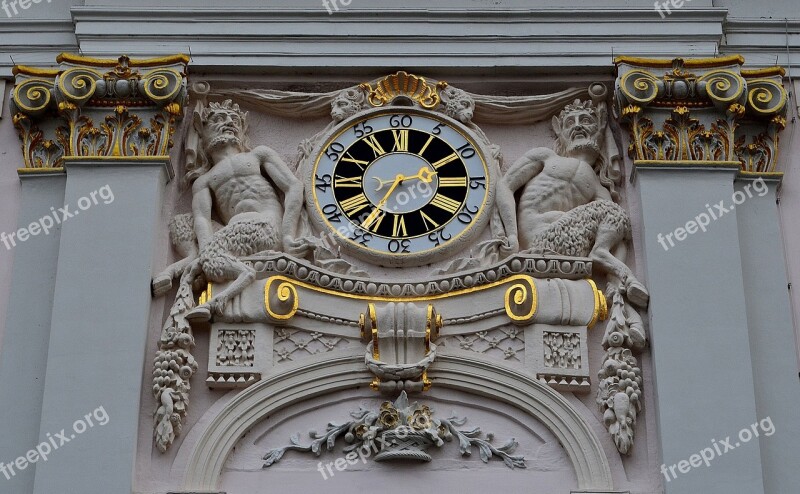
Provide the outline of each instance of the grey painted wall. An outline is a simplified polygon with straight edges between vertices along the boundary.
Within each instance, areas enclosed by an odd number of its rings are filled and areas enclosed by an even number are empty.
[[[662,457],[667,469],[721,440],[734,436],[758,420],[739,242],[737,210],[710,222],[706,232],[698,231],[672,246],[664,239],[667,251],[659,241],[659,234],[666,236],[707,210],[706,204],[730,203],[736,169],[678,167],[638,167],[636,171],[642,207],[645,270],[651,294],[650,331],[656,387],[655,392]],[[668,494],[700,493],[725,494],[732,492],[763,493],[760,445],[752,441],[716,459],[711,467],[703,466],[682,472],[673,466],[673,474],[665,474],[665,489]]]
[[[765,493],[793,492],[800,484],[800,470],[795,459],[800,455],[800,420],[797,415],[800,408],[800,384],[797,372],[797,354],[793,345],[795,334],[792,322],[782,241],[776,204],[777,180],[758,181],[751,178],[736,180],[735,187],[741,198],[747,198],[736,210],[738,220],[748,324],[749,328],[758,416],[763,420],[768,417],[774,426],[774,434],[760,437]]]
[[[39,428],[41,417],[52,310],[60,237],[60,227],[54,219],[48,219],[43,222],[45,226],[53,225],[48,234],[43,231],[23,242],[5,235],[0,243],[0,251],[6,255],[15,252],[13,275],[8,285],[11,291],[9,307],[5,322],[4,344],[0,356],[0,423],[7,424],[0,446],[0,461],[12,463],[39,443]],[[28,225],[52,214],[49,207],[62,207],[64,197],[65,177],[63,173],[55,174],[24,174],[20,176],[21,206],[18,220],[20,225]],[[5,492],[32,493],[35,468],[34,464],[21,470],[16,465],[3,470],[0,482]]]
[[[67,438],[76,432],[75,437],[45,463],[37,466],[34,494],[69,492],[92,494],[128,494],[132,491],[142,377],[144,366],[148,316],[151,298],[149,285],[155,224],[159,214],[165,177],[163,162],[123,163],[107,161],[72,163],[67,168],[65,204],[79,205],[82,198],[106,186],[113,190],[113,202],[100,201],[63,224],[57,276],[40,437],[66,429]],[[73,429],[73,423],[92,413],[96,424],[81,434]],[[94,413],[100,406],[105,413]]]

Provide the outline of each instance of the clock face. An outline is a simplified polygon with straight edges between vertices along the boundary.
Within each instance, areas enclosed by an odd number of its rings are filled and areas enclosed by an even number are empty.
[[[348,121],[325,142],[316,160],[308,189],[310,205],[322,226],[342,240],[345,247],[355,255],[380,264],[405,265],[426,263],[463,243],[467,237],[485,223],[484,210],[490,196],[491,187],[489,172],[481,149],[455,121],[428,112],[403,108],[374,111]]]

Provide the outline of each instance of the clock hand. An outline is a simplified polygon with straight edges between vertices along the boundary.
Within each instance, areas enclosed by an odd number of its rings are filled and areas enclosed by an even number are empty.
[[[428,167],[422,166],[416,175],[408,177],[405,177],[405,180],[416,179],[421,180],[426,183],[430,183],[434,176],[438,173],[435,171],[431,171]]]
[[[398,185],[407,180],[418,179],[426,183],[430,183],[437,172],[433,171],[426,167],[421,167],[417,174],[413,176],[398,175],[392,180],[383,180],[378,177],[371,177],[379,183],[375,191],[382,189],[387,184],[399,181]]]
[[[381,209],[388,200],[392,193],[407,177],[399,173],[395,178],[393,183],[386,194],[376,206],[377,209]]]
[[[382,180],[378,177],[371,177],[378,182],[378,186],[375,190],[377,191],[383,188],[386,184],[391,183],[395,180],[394,179],[384,180]]]

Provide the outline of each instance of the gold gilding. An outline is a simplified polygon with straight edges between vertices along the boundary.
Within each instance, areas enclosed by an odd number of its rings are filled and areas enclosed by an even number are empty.
[[[275,320],[280,321],[286,321],[292,318],[296,313],[299,306],[299,299],[297,291],[295,287],[290,280],[281,280],[280,277],[272,277],[267,281],[264,291],[265,307],[269,316]],[[289,305],[289,309],[282,312],[277,312],[277,310],[282,310],[273,306],[270,294],[270,287],[277,281],[281,281],[277,288],[275,293],[281,306]],[[280,308],[285,309],[285,307]]]
[[[676,63],[680,63],[683,67],[690,68],[711,68],[727,66],[737,64],[742,66],[745,62],[744,56],[739,55],[730,55],[714,58],[701,58],[691,59],[676,58],[672,59],[625,56],[617,56],[614,60],[615,65],[623,64],[635,65],[653,68],[672,68]]]

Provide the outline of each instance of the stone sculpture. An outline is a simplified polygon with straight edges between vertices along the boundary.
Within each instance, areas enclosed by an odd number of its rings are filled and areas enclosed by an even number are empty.
[[[275,151],[264,145],[250,150],[246,140],[246,115],[230,99],[220,104],[212,103],[201,113],[196,123],[200,128],[208,168],[194,181],[192,188],[192,208],[199,249],[198,256],[186,269],[181,283],[190,283],[202,273],[209,282],[234,281],[220,293],[213,296],[205,303],[191,310],[186,317],[208,320],[214,314],[221,314],[226,302],[239,293],[256,278],[254,271],[238,259],[243,256],[285,250],[291,253],[299,222],[302,205],[302,185]],[[218,232],[213,231],[211,215],[214,210],[225,225]],[[283,205],[273,184],[284,194]]]
[[[593,102],[577,100],[552,119],[553,128],[557,136],[555,150],[543,147],[533,148],[513,164],[505,174],[498,188],[498,209],[511,245],[529,253],[551,253],[588,258],[624,284],[628,301],[640,307],[647,306],[649,295],[643,284],[638,281],[625,263],[626,241],[630,239],[630,221],[624,209],[614,202],[618,197],[608,170],[608,161],[601,156],[601,146],[607,122],[607,112],[605,102],[595,106]],[[520,190],[521,194],[517,205],[513,195]],[[599,162],[598,171],[592,166]]]
[[[469,456],[473,447],[478,447],[482,462],[487,463],[493,457],[501,458],[509,468],[526,468],[525,458],[511,455],[518,444],[514,437],[498,448],[491,444],[491,435],[485,439],[480,438],[480,427],[465,432],[457,428],[465,423],[467,419],[454,416],[444,419],[436,418],[432,409],[426,405],[420,405],[416,402],[410,403],[404,390],[394,402],[385,401],[377,412],[363,408],[350,414],[354,419],[339,425],[330,422],[324,434],[311,431],[312,443],[306,446],[300,444],[299,435],[292,436],[290,445],[269,450],[264,456],[264,468],[269,467],[280,460],[288,450],[311,452],[319,457],[324,444],[329,451],[333,449],[338,438],[343,436],[349,445],[344,448],[344,453],[353,454],[360,448],[369,449],[380,445],[375,457],[375,461],[414,461],[428,462],[433,459],[425,450],[431,446],[441,447],[446,443],[457,437],[462,456]]]
[[[159,405],[155,414],[156,425],[155,434],[157,447],[164,452],[180,432],[188,404],[189,380],[198,367],[191,353],[194,341],[189,320],[209,320],[213,314],[220,314],[228,301],[249,285],[256,277],[254,269],[242,262],[241,257],[265,252],[292,251],[302,206],[302,186],[276,152],[263,145],[251,150],[247,138],[247,114],[229,100],[220,103],[212,103],[195,112],[194,126],[201,138],[197,160],[187,172],[187,178],[193,182],[192,215],[177,215],[170,224],[172,241],[183,258],[170,266],[154,278],[152,285],[154,295],[162,295],[171,288],[173,278],[180,276],[178,291],[163,329],[155,361],[153,393]],[[226,288],[196,307],[192,286],[201,281],[219,283],[233,281]],[[218,225],[211,219],[214,210],[223,224]],[[279,188],[283,196],[282,203],[273,183]]]
[[[649,293],[625,263],[628,242],[631,236],[630,220],[625,210],[617,204],[619,197],[615,187],[618,174],[602,151],[607,132],[607,106],[601,97],[585,101],[576,100],[551,119],[556,138],[554,149],[542,147],[531,149],[510,167],[501,181],[497,195],[497,211],[510,243],[524,253],[555,254],[589,258],[608,274],[607,293],[612,302],[611,313],[603,341],[606,350],[601,371],[597,402],[604,415],[604,422],[621,453],[628,454],[632,446],[637,413],[641,406],[640,402],[642,375],[632,351],[641,351],[647,344],[642,319],[631,304],[645,309],[649,300]]]

